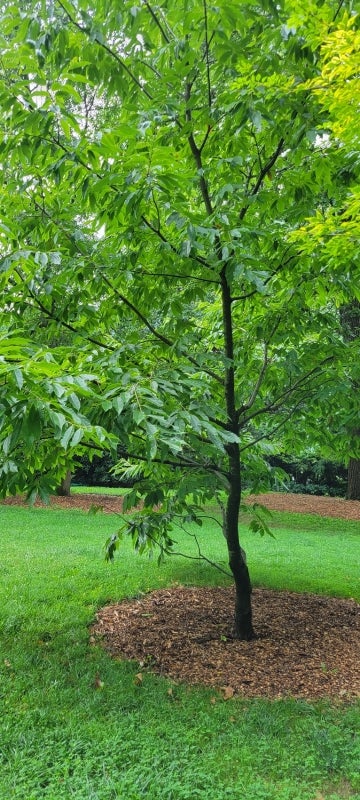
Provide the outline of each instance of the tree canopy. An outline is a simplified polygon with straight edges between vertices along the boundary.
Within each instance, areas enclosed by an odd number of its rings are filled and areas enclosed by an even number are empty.
[[[2,310],[0,350],[1,458],[1,491],[49,492],[79,453],[111,449],[119,455],[118,471],[138,479],[127,504],[143,503],[143,509],[125,525],[140,549],[156,541],[168,548],[171,522],[197,519],[197,506],[215,495],[224,503],[224,531],[243,616],[237,632],[245,638],[252,636],[248,573],[239,546],[237,526],[243,472],[256,490],[268,473],[264,456],[272,451],[274,435],[284,448],[298,449],[307,437],[325,436],[325,422],[318,416],[324,403],[341,406],[341,423],[348,432],[359,410],[346,382],[354,379],[358,343],[349,343],[343,336],[339,309],[359,297],[359,263],[354,240],[358,233],[358,139],[353,142],[349,115],[359,113],[351,88],[358,82],[358,19],[349,2],[238,2],[194,0],[116,4],[113,0],[26,2],[20,9],[9,2],[1,14],[2,51],[0,101],[2,112],[0,155],[4,179],[0,194],[1,220],[0,302]]]

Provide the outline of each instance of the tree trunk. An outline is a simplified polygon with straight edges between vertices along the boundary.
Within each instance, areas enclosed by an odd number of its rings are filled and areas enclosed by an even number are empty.
[[[235,606],[235,636],[239,639],[248,641],[254,638],[255,634],[252,626],[251,587],[248,569],[240,546],[238,524],[241,495],[240,448],[238,442],[234,442],[227,447],[229,469],[228,474],[229,488],[223,524],[223,530],[227,544],[230,568],[234,578],[236,595]],[[223,262],[222,244],[218,234],[215,243],[215,248],[219,261],[222,265],[220,276],[224,346],[224,354],[226,358],[224,381],[224,397],[227,416],[227,427],[235,436],[239,436],[239,417],[236,409],[235,386],[234,353],[232,304],[231,291],[226,272],[227,264]],[[188,140],[198,171],[200,191],[208,216],[211,217],[214,211],[208,185],[204,175],[202,156],[202,150],[197,147],[193,134],[191,133]],[[190,99],[191,89],[191,83],[187,83],[185,99],[187,103]],[[191,111],[190,106],[186,112],[187,121],[191,123]]]
[[[229,559],[229,565],[234,578],[235,588],[235,610],[234,629],[235,637],[241,640],[248,641],[256,637],[252,623],[251,593],[252,589],[248,570],[244,556],[244,552],[240,545],[239,538],[238,523],[241,495],[240,457],[238,444],[234,444],[229,447],[229,470],[230,487],[224,517],[224,532],[227,544]]]
[[[350,458],[349,462],[348,471],[347,499],[352,500],[360,500],[360,459]]]
[[[70,490],[72,475],[70,470],[68,470],[66,474],[57,488],[56,491],[57,496],[70,496]]]
[[[340,309],[342,328],[345,341],[351,342],[357,340],[360,336],[360,301],[354,298],[350,303]],[[350,500],[360,500],[360,460],[354,457],[350,457],[348,468],[348,480],[346,497]],[[351,430],[352,437],[360,437],[360,429]],[[354,381],[353,386],[353,391],[358,392],[359,388],[358,383]]]
[[[226,506],[224,514],[224,533],[227,544],[230,568],[234,577],[236,597],[235,602],[235,635],[238,639],[248,641],[256,637],[252,625],[251,586],[249,573],[239,541],[239,516],[241,496],[240,449],[238,442],[233,442],[227,448],[229,469],[228,474],[229,488]],[[226,276],[226,272],[224,268],[221,274],[225,353],[228,360],[225,375],[225,400],[229,430],[237,436],[239,435],[238,415],[236,410],[235,395],[235,378],[233,362],[234,355],[233,348],[233,333],[230,289]]]

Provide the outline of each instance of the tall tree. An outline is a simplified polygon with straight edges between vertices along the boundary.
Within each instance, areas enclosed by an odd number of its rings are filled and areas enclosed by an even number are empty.
[[[347,18],[344,3],[218,2],[215,8],[205,0],[129,3],[55,0],[46,4],[32,0],[25,11],[10,7],[2,11],[1,156],[5,178],[1,191],[2,227],[1,306],[4,310],[1,401],[2,485],[4,491],[48,489],[64,476],[71,458],[87,449],[122,448],[118,469],[138,479],[127,506],[142,503],[142,508],[123,523],[139,550],[157,544],[163,551],[171,548],[171,525],[201,520],[200,505],[215,495],[223,505],[223,529],[236,590],[235,633],[241,639],[253,638],[250,577],[237,532],[243,471],[257,488],[267,470],[263,456],[275,434],[301,443],[307,414],[324,389],[337,386],[337,361],[344,345],[329,308],[341,290],[342,303],[353,298],[354,275],[344,276],[300,246],[293,233],[328,205],[344,203],[343,152],[326,136],[329,113],[308,82],[320,73],[320,40]],[[46,347],[36,329],[26,337],[23,316],[45,319],[50,337],[65,329],[71,341]],[[108,546],[110,557],[119,540],[114,537]],[[255,517],[253,528],[263,530],[261,521]]]

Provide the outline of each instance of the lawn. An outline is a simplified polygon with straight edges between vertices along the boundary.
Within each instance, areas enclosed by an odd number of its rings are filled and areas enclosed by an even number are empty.
[[[6,800],[156,800],[242,800],[335,800],[360,798],[359,704],[311,703],[289,699],[278,701],[237,699],[213,702],[214,691],[177,685],[148,673],[140,686],[136,681],[137,665],[112,661],[100,648],[88,647],[88,628],[98,607],[106,602],[179,582],[187,584],[224,584],[229,579],[206,564],[174,556],[157,568],[156,561],[137,557],[127,544],[118,552],[114,565],[104,561],[104,542],[119,524],[115,515],[0,506],[1,533],[0,640],[0,797]],[[272,526],[276,539],[259,539],[244,529],[243,538],[254,585],[359,598],[359,523],[274,512]],[[215,521],[207,521],[199,532],[203,549],[208,559],[225,561],[223,540]],[[188,546],[183,533],[176,535],[178,551]]]

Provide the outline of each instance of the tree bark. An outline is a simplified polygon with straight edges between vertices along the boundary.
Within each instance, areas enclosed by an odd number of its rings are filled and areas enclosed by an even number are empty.
[[[57,488],[56,491],[57,496],[70,496],[70,491],[72,475],[70,470],[68,470],[66,474]]]
[[[223,523],[229,558],[229,565],[234,578],[236,596],[235,603],[235,635],[238,639],[248,641],[256,637],[252,624],[251,584],[248,570],[239,539],[239,516],[241,496],[240,450],[238,442],[232,442],[227,448],[229,469],[228,474],[229,488]],[[229,430],[237,436],[239,435],[239,425],[235,399],[235,376],[233,362],[234,353],[233,340],[232,307],[230,289],[224,268],[221,274],[222,300],[225,352],[228,362],[226,369],[224,386],[228,425]]]
[[[251,591],[252,591],[249,573],[239,539],[238,523],[241,495],[240,457],[238,444],[235,443],[229,447],[229,477],[230,487],[224,517],[224,532],[227,544],[229,559],[229,565],[234,578],[235,588],[235,607],[234,632],[237,639],[248,641],[256,638],[252,623]]]
[[[360,337],[360,301],[354,298],[350,303],[340,309],[340,314],[344,338],[347,342],[352,342]],[[360,500],[360,460],[350,456],[348,468],[348,480],[346,497],[350,500]],[[351,432],[352,436],[360,437],[360,429],[356,429]],[[358,393],[359,387],[354,381],[353,391]]]
[[[352,500],[360,500],[360,459],[350,458],[348,468],[348,478],[347,495],[347,499]]]

